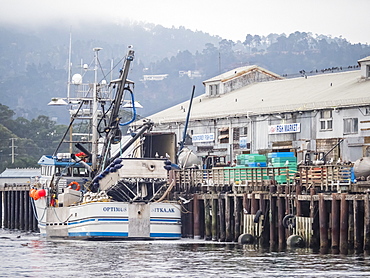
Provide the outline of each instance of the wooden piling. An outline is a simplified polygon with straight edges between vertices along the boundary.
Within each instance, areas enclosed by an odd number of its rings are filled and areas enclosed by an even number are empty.
[[[356,197],[353,201],[353,226],[354,230],[353,235],[354,236],[353,241],[353,247],[357,252],[361,250],[361,226],[359,207],[357,198]]]
[[[8,222],[8,192],[6,191],[1,192],[3,193],[3,203],[4,201],[3,210],[3,217],[2,228],[7,228]]]
[[[243,233],[244,233],[246,229],[245,224],[246,226],[244,214],[245,215],[249,213],[248,206],[248,195],[249,194],[245,193],[243,195],[242,207],[243,205],[242,212],[243,210],[242,216],[243,214],[242,220],[243,218],[242,225],[242,229]]]
[[[235,194],[234,199],[234,237],[233,241],[237,242],[239,237],[241,233],[241,205],[240,198],[238,198]]]
[[[15,227],[15,201],[16,203],[15,191],[10,191],[11,198],[10,207],[11,214],[10,219],[10,229],[14,229]]]
[[[364,200],[364,241],[364,251],[369,251],[370,249],[370,210],[369,197],[369,193],[366,193]]]
[[[225,222],[225,210],[224,199],[223,199],[221,194],[220,193],[218,198],[219,216],[219,236],[219,240],[220,242],[224,242],[226,239]]]
[[[194,239],[200,239],[201,235],[200,234],[200,212],[199,205],[198,194],[194,194],[193,199],[193,225],[194,233],[193,231],[194,237]]]
[[[3,228],[3,206],[4,202],[3,197],[3,193],[4,192],[0,191],[0,229]]]
[[[278,242],[279,250],[283,250],[285,248],[286,244],[285,232],[285,228],[283,225],[283,219],[285,215],[285,198],[281,197],[278,197],[277,199],[278,213],[278,219],[277,223],[278,227]]]
[[[346,194],[342,192],[341,196],[340,211],[340,241],[339,250],[341,254],[347,254],[348,250],[348,205],[346,199]]]
[[[218,215],[218,200],[214,198],[212,200],[212,239],[213,241],[217,241],[218,239],[218,232],[217,225],[219,216]]]
[[[252,193],[251,196],[251,214],[256,214],[256,213],[258,210],[258,202],[255,197],[255,193]]]
[[[274,197],[272,193],[269,197],[270,201],[269,219],[270,231],[270,248],[271,250],[275,250],[277,245],[276,220],[277,220],[276,205],[276,197]]]
[[[232,231],[231,208],[231,200],[227,192],[225,195],[225,221],[226,235],[226,239],[225,237],[226,242],[231,242],[233,238],[232,237]]]
[[[20,193],[19,197],[20,207],[19,205],[20,209],[19,225],[19,229],[23,231],[25,230],[25,224],[24,226],[25,218],[25,213],[24,215],[25,209],[24,210],[25,200],[25,195],[26,191],[22,191],[18,192]]]
[[[328,248],[329,244],[328,239],[328,221],[326,207],[323,193],[319,193],[319,216],[320,236],[320,250],[326,252]]]
[[[339,204],[338,205],[337,196],[339,196],[335,193],[332,194],[331,213],[331,221],[332,225],[331,234],[331,247],[334,253],[337,253],[339,250],[339,239],[340,223]]]
[[[347,202],[348,212],[348,221],[347,225],[348,229],[348,233],[347,238],[348,238],[347,243],[348,244],[347,248],[349,249],[353,249],[354,247],[354,231],[355,233],[354,224],[354,215],[353,206],[353,202],[352,200],[348,200]]]
[[[295,205],[296,207],[296,216],[302,216],[302,212],[301,203],[298,199],[298,196],[302,194],[302,186],[298,185],[296,187]]]
[[[205,196],[204,199],[204,210],[205,228],[205,234],[204,239],[207,240],[211,240],[212,238],[212,227],[211,214],[211,210],[210,199]]]
[[[24,215],[25,221],[25,230],[29,231],[30,229],[30,224],[29,226],[30,220],[30,198],[28,192],[26,192],[25,199],[25,211]]]
[[[316,191],[314,188],[310,188],[310,194],[311,198],[310,203],[310,217],[312,220],[312,229],[313,233],[311,239],[311,246],[309,247],[315,248],[319,247],[320,244],[319,239],[319,222],[317,210],[317,206],[315,203],[314,196],[316,195]]]
[[[14,192],[14,201],[15,199],[14,206],[14,229],[19,229],[20,212],[19,207],[20,209],[20,191],[17,190],[12,192]]]

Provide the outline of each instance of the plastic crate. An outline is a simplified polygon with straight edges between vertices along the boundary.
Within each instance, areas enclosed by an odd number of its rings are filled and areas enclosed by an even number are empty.
[[[268,153],[268,158],[284,157],[292,157],[296,156],[294,154],[294,152],[275,152],[271,153]]]
[[[295,157],[278,157],[274,158],[271,158],[271,162],[274,163],[285,163],[287,161],[291,162],[295,162],[295,163],[297,162],[297,158]]]
[[[267,163],[265,162],[251,162],[247,163],[247,166],[250,167],[266,167],[267,165]]]

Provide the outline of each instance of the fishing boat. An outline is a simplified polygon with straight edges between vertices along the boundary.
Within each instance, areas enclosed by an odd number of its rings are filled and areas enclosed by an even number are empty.
[[[30,191],[41,235],[52,238],[95,239],[181,239],[181,210],[179,202],[168,200],[175,182],[171,174],[171,161],[166,157],[143,157],[143,142],[146,136],[151,130],[153,124],[150,120],[146,121],[138,128],[130,131],[128,136],[122,136],[121,127],[126,126],[135,121],[137,103],[134,98],[133,82],[127,79],[130,65],[134,59],[134,49],[129,47],[118,79],[107,82],[103,80],[98,83],[98,68],[100,64],[98,54],[101,48],[94,48],[94,83],[86,85],[82,83],[82,75],[76,74],[69,78],[68,96],[65,102],[69,107],[71,122],[54,154],[42,156],[38,162],[41,167],[41,175]],[[129,121],[122,123],[121,110],[127,103],[132,109]],[[67,143],[67,151],[61,152],[63,143]],[[70,92],[70,86],[74,86],[75,92]],[[79,130],[87,127],[89,131],[83,132]],[[129,94],[129,100],[125,101],[125,94]],[[61,102],[54,98],[53,102]]]

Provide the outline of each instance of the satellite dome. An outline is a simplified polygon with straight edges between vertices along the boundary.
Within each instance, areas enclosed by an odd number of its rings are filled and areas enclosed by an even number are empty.
[[[82,75],[80,74],[74,74],[72,77],[72,84],[77,85],[81,85],[82,83]]]

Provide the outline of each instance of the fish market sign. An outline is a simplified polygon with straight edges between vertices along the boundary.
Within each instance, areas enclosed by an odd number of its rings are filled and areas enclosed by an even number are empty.
[[[273,134],[290,133],[299,133],[300,131],[300,123],[290,123],[292,124],[287,124],[271,125],[267,128],[269,128],[269,134]]]
[[[211,142],[215,140],[214,138],[214,134],[213,133],[209,133],[207,134],[194,134],[192,137],[192,142],[195,143],[207,142]]]

